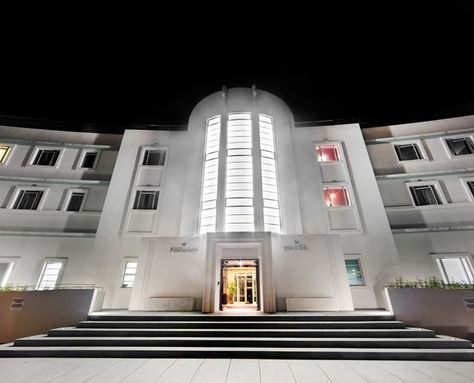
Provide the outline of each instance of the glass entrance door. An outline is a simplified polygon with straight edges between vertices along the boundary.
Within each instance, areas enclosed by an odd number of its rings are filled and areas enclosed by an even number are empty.
[[[222,262],[221,305],[220,303],[221,310],[231,308],[243,307],[259,309],[258,280],[258,260],[223,260]]]

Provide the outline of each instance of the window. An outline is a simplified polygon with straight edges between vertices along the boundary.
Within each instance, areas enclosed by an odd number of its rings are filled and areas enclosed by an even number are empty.
[[[6,145],[0,145],[0,164],[1,164],[5,163],[11,150],[11,147]]]
[[[338,147],[335,145],[317,145],[316,148],[317,160],[320,162],[336,161],[340,161],[340,157]]]
[[[271,117],[259,114],[259,127],[260,141],[261,157],[262,183],[263,210],[264,224],[264,230],[276,233],[280,233],[281,229],[280,224],[279,199],[278,192],[277,175],[276,170],[273,120]]]
[[[15,202],[12,208],[14,209],[33,210],[37,210],[42,197],[45,191],[37,190],[20,190],[17,197]]]
[[[36,287],[37,290],[41,290],[54,289],[56,286],[61,275],[65,261],[64,259],[50,259],[44,261],[43,267],[38,283]]]
[[[350,201],[347,188],[345,187],[332,187],[330,188],[324,188],[323,193],[323,197],[328,207],[333,207],[348,206],[350,205]]]
[[[204,234],[208,232],[216,232],[218,179],[219,167],[220,133],[221,131],[221,116],[216,116],[207,120],[206,147],[205,151],[204,170],[201,203],[200,234]]]
[[[85,192],[77,191],[73,191],[69,193],[69,196],[67,204],[66,211],[75,211],[73,212],[81,211],[82,209],[85,198]]]
[[[473,154],[474,152],[474,144],[470,137],[464,137],[462,138],[450,139],[446,139],[446,142],[452,154],[456,156],[461,155]]]
[[[225,231],[255,231],[254,214],[253,183],[252,131],[252,122],[250,113],[235,113],[233,114],[228,114],[227,129],[227,139],[226,174],[225,183],[226,187],[225,202]],[[266,143],[261,143],[262,150],[270,150],[270,145]]]
[[[0,288],[6,286],[14,264],[13,262],[5,262],[3,258],[2,260],[0,257]]]
[[[124,271],[122,279],[122,283],[121,287],[124,288],[132,288],[135,280],[137,267],[137,261],[126,261],[125,264]]]
[[[345,265],[348,278],[350,287],[351,286],[363,286],[366,284],[365,283],[359,259],[346,259],[345,261]]]
[[[467,184],[470,191],[474,198],[474,181],[468,181]]]
[[[55,166],[56,163],[60,153],[60,150],[56,149],[39,149],[37,152],[35,157],[33,161],[33,165],[51,166]]]
[[[423,159],[423,156],[419,147],[418,144],[414,143],[410,143],[408,144],[396,144],[395,147],[396,152],[399,160],[402,161],[407,161],[412,160]]]
[[[152,165],[157,166],[155,165],[163,166],[165,162],[166,155],[166,151],[164,150],[146,150],[144,156],[142,165],[145,165],[150,166]]]
[[[92,169],[95,167],[95,163],[98,156],[98,152],[86,152],[83,157],[82,159],[81,168]]]
[[[133,207],[133,209],[144,210],[156,210],[158,202],[159,194],[159,190],[137,190]]]
[[[474,274],[472,265],[468,256],[452,257],[441,257],[436,259],[437,264],[443,277],[443,280],[447,283],[455,283],[474,284]]]
[[[438,194],[434,185],[422,185],[418,186],[411,186],[410,191],[414,202],[416,206],[435,205],[439,205],[443,203]]]

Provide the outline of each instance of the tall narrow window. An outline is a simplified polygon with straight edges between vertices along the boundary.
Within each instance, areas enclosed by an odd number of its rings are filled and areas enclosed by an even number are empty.
[[[1,258],[0,259],[0,288],[6,286],[14,264],[13,262],[3,262]]]
[[[146,150],[144,156],[142,165],[153,166],[158,166],[156,165],[162,166],[164,165],[166,156],[166,151],[164,150]]]
[[[44,261],[43,267],[36,289],[38,290],[53,289],[56,287],[62,271],[65,261],[64,259],[52,259]]]
[[[434,185],[422,185],[418,186],[414,186],[410,187],[410,191],[412,195],[414,202],[416,206],[435,205],[439,205],[443,203],[438,194]]]
[[[217,195],[218,187],[219,159],[221,124],[221,116],[217,116],[207,120],[206,146],[205,150],[204,173],[202,192],[200,227],[200,234],[204,234],[208,232],[215,232],[216,230]]]
[[[259,119],[260,149],[261,156],[262,184],[263,207],[264,225],[264,230],[279,233],[281,232],[280,219],[279,202],[277,178],[276,169],[273,121],[271,117],[260,114]]]
[[[472,195],[474,198],[474,181],[468,181],[467,184]]]
[[[97,152],[86,152],[84,155],[83,160],[82,158],[81,168],[89,169],[93,169],[95,165],[98,154]]]
[[[12,208],[15,209],[32,210],[36,210],[38,207],[44,192],[40,190],[20,190],[16,200]]]
[[[38,150],[35,157],[33,161],[33,165],[51,166],[55,166],[56,163],[60,153],[60,150],[56,149],[41,149],[39,150]]]
[[[156,210],[158,202],[159,196],[159,190],[137,190],[133,207],[133,209],[142,210]]]
[[[138,262],[136,261],[126,261],[125,264],[121,287],[126,288],[132,288],[135,280]]]
[[[345,262],[346,270],[350,286],[363,286],[366,284],[365,283],[359,259],[346,259]]]
[[[228,115],[227,130],[226,182],[225,215],[225,231],[255,231],[254,214],[253,185],[252,142],[252,122],[250,113],[236,113]]]
[[[11,147],[6,145],[0,145],[0,164],[5,163],[8,157],[9,153],[11,149]]]

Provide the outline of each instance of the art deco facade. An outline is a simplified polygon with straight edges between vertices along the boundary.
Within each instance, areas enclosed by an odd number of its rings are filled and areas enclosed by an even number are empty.
[[[72,285],[94,285],[105,290],[104,307],[155,310],[199,310],[210,312],[240,306],[271,312],[282,310],[346,310],[386,306],[382,287],[399,276],[409,279],[434,275],[451,282],[473,282],[474,222],[474,116],[363,129],[357,124],[325,126],[299,126],[288,107],[277,97],[257,89],[235,88],[208,96],[194,108],[185,131],[127,130],[121,135],[43,130],[0,126],[0,232],[2,243],[0,258],[0,284],[28,285],[40,289]]]

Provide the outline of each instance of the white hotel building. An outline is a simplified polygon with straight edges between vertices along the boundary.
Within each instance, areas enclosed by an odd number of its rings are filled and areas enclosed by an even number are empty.
[[[474,232],[474,116],[361,129],[357,123],[328,126],[298,124],[284,101],[262,90],[235,88],[209,95],[194,108],[185,131],[127,129],[123,134],[74,132],[0,126],[0,285],[25,285],[40,289],[92,284],[105,290],[104,308],[128,308],[132,310],[192,310],[214,312],[242,306],[266,312],[285,311],[339,310],[386,307],[383,286],[400,276],[409,279],[437,276],[449,282],[473,282]]]

